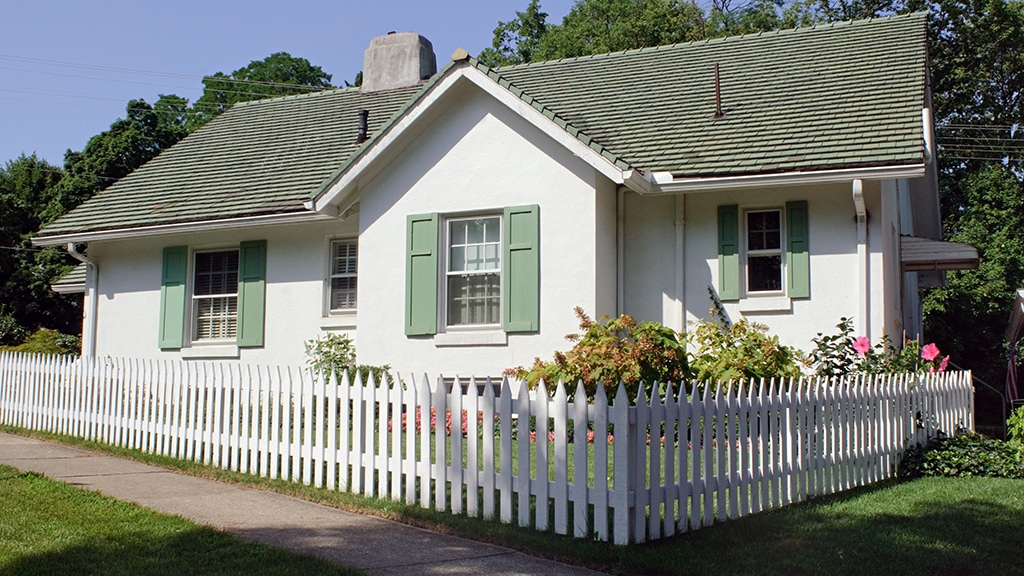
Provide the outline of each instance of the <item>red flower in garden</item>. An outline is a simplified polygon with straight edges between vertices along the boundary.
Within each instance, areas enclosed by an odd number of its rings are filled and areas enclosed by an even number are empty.
[[[853,347],[857,354],[862,356],[869,352],[871,348],[870,339],[865,336],[861,336],[856,338],[853,344]]]
[[[933,343],[929,343],[922,347],[921,352],[921,357],[925,360],[931,362],[941,354],[937,346]]]

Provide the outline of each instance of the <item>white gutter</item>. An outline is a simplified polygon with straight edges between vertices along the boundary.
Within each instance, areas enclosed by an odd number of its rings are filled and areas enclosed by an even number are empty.
[[[281,214],[196,222],[171,224],[90,232],[73,233],[51,236],[31,238],[34,246],[47,246],[71,243],[87,243],[93,241],[117,240],[144,237],[212,231],[272,225],[300,223],[304,222],[333,220],[333,217],[315,213],[300,212],[282,215]]]
[[[98,278],[98,267],[96,262],[79,252],[74,242],[68,242],[67,247],[68,254],[86,265],[86,275],[83,308],[82,347],[82,357],[95,358],[96,348],[97,318],[98,296],[97,292]]]
[[[931,110],[928,108],[922,108],[922,122],[924,145],[924,149],[925,165],[930,165],[934,157],[934,127]]]
[[[852,185],[852,195],[856,213],[857,231],[857,244],[860,291],[859,308],[857,322],[859,328],[858,333],[863,336],[870,336],[870,290],[868,242],[867,236],[868,228],[866,207],[863,195],[863,180],[855,179]]]
[[[895,178],[917,178],[925,175],[925,164],[867,168],[828,170],[735,176],[675,179],[670,172],[658,172],[653,175],[654,185],[649,194],[708,191],[727,189],[775,186],[789,186],[807,184],[838,183],[848,182],[852,180],[881,180]]]

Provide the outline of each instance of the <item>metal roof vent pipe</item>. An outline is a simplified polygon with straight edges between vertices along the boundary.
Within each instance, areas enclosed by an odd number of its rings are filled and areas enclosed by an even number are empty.
[[[362,144],[368,139],[368,118],[369,112],[365,109],[360,109],[358,112],[359,117],[358,124],[358,131],[357,133],[356,144]]]
[[[714,80],[715,92],[716,110],[713,116],[714,119],[718,119],[724,117],[724,113],[722,108],[721,97],[720,70],[719,63],[714,63]]]
[[[414,86],[431,77],[437,72],[436,58],[430,41],[417,33],[409,32],[398,33],[392,32],[386,35],[373,38],[369,46],[364,53],[363,81],[360,90],[365,93]]]

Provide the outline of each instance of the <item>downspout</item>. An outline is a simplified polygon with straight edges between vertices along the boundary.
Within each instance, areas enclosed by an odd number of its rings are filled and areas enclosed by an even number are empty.
[[[87,268],[86,275],[85,292],[83,306],[84,310],[83,321],[82,346],[82,357],[95,358],[96,347],[97,307],[98,300],[97,296],[98,267],[96,262],[79,252],[75,243],[71,242],[67,244],[67,252],[77,260],[85,264]]]
[[[624,202],[626,187],[622,186],[617,187],[616,204],[616,303],[616,316],[621,316],[624,312],[624,235],[625,209]]]
[[[685,252],[685,206],[686,194],[677,194],[675,200],[675,232],[676,254],[675,262],[676,270],[676,297],[678,310],[676,319],[677,325],[676,330],[681,333],[685,332],[687,327],[686,323],[687,313],[685,302],[685,269],[686,265]]]
[[[932,163],[934,155],[934,127],[930,108],[922,108],[922,122],[924,146],[924,158],[926,167]]]
[[[852,195],[856,212],[857,232],[857,247],[860,291],[858,318],[859,334],[863,336],[870,336],[870,290],[868,241],[867,214],[863,193],[863,180],[855,179],[852,184]]]

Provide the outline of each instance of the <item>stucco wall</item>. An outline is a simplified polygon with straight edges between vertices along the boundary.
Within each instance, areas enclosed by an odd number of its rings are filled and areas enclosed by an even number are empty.
[[[857,252],[857,229],[850,183],[750,190],[729,190],[687,194],[679,200],[684,204],[678,209],[684,229],[683,299],[688,323],[706,317],[712,304],[706,287],[718,285],[717,234],[717,209],[720,204],[738,204],[741,210],[763,208],[784,208],[787,201],[804,200],[808,201],[809,223],[811,297],[807,299],[790,299],[786,305],[760,306],[755,298],[746,298],[741,302],[725,302],[725,309],[731,319],[747,318],[767,325],[784,343],[806,350],[812,348],[811,339],[819,332],[830,333],[841,317],[856,317],[859,313],[861,285]],[[670,325],[675,324],[674,313],[677,259],[675,236],[676,198],[664,196],[644,197],[629,193],[625,197],[625,311],[641,319],[658,320]],[[882,219],[881,186],[876,182],[865,182],[865,198],[869,215],[868,229],[870,326],[869,333],[873,339],[878,339],[886,328],[887,308],[889,329],[893,328],[892,311],[896,306],[890,276],[887,287],[883,249],[892,247],[891,237],[883,239],[883,223],[891,225],[891,218]]]
[[[395,144],[386,163],[377,168],[375,177],[361,186],[360,228],[359,361],[374,364],[388,363],[402,372],[454,375],[499,375],[504,368],[529,364],[538,356],[549,360],[553,351],[569,347],[563,336],[578,329],[572,308],[580,305],[593,316],[614,313],[615,283],[615,187],[595,174],[594,170],[519,116],[500,105],[473,86],[464,87],[446,110],[436,109],[433,117],[422,117],[412,138]],[[404,333],[406,223],[407,215],[437,212],[441,214],[499,213],[505,206],[540,205],[540,330],[536,333],[511,333],[488,345],[457,345],[445,336],[408,337]],[[473,334],[466,334],[464,344],[476,342]]]
[[[186,245],[191,249],[232,248],[247,240],[267,240],[267,273],[265,347],[241,349],[239,358],[246,363],[303,365],[305,360],[303,343],[322,334],[321,325],[325,303],[324,290],[329,238],[356,234],[357,221],[352,219],[296,226],[271,226],[233,231],[137,239],[123,242],[95,242],[90,245],[89,254],[99,264],[97,350],[98,356],[181,359],[184,353],[176,350],[161,351],[158,347],[158,336],[162,251],[164,247]],[[195,354],[202,348],[196,344],[185,349],[184,355]]]

